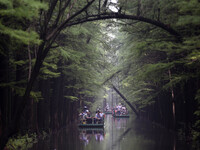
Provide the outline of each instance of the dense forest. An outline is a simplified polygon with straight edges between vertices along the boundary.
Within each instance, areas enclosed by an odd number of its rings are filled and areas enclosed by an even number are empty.
[[[200,59],[200,4],[199,0],[117,0],[10,0],[0,0],[0,93],[1,97],[0,104],[0,149],[3,149],[8,141],[20,133],[21,137],[27,134],[39,137],[56,131],[77,121],[78,114],[85,104],[93,110],[108,97],[105,92],[109,90],[113,92],[116,87],[136,109],[141,119],[147,119],[157,123],[169,129],[177,131],[183,139],[189,142],[200,141],[200,73],[198,67]],[[115,94],[116,100],[121,98]]]

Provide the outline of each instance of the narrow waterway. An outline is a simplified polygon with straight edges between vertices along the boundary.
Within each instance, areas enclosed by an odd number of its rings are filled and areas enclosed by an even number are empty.
[[[51,136],[44,140],[40,140],[37,144],[35,144],[31,150],[49,150],[47,149],[54,150],[134,150],[132,149],[139,150],[189,150],[190,148],[183,142],[179,141],[173,133],[163,128],[161,128],[150,123],[146,122],[136,119],[132,119],[132,117],[128,118],[114,118],[110,115],[107,115],[105,119],[105,128],[96,130],[92,129],[78,129],[78,127],[73,128],[69,129],[64,129],[57,133]]]

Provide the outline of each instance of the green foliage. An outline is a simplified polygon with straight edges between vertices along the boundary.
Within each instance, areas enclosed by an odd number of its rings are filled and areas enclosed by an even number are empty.
[[[11,60],[12,63],[13,61],[13,64],[20,66],[22,66],[26,64],[26,63],[28,63],[23,60],[16,61],[12,60],[14,61]]]
[[[8,149],[18,149],[25,150],[30,148],[34,145],[33,144],[37,142],[36,133],[32,133],[34,134],[26,134],[22,136],[23,135],[19,135],[16,137],[10,138],[6,146]]]
[[[25,80],[21,80],[21,81],[14,82],[13,80],[13,82],[5,83],[0,83],[0,87],[11,87],[11,88],[18,84],[25,83],[27,82]]]
[[[10,0],[4,1],[6,0],[1,0],[0,3],[1,8],[0,13],[1,18],[0,21],[0,33],[6,35],[7,35],[14,39],[18,40],[22,43],[27,44],[31,43],[38,44],[41,42],[38,35],[35,31],[32,30],[28,31],[25,29],[23,29],[25,25],[27,20],[31,21],[36,18],[39,17],[39,10],[42,9],[46,9],[47,7],[47,5],[38,1],[34,0],[20,0],[14,1]],[[21,26],[22,23],[24,26]],[[8,18],[10,19],[5,19]]]
[[[41,74],[40,75],[41,78],[46,79],[55,78],[59,77],[61,73],[58,71],[58,67],[57,64],[59,60],[58,61],[59,57],[58,59],[59,55],[58,50],[54,50],[56,51],[50,51],[47,57],[46,57],[42,67],[40,70]]]
[[[173,67],[174,64],[172,63],[157,63],[155,64],[149,64],[145,65],[143,69],[142,68],[142,73],[140,73],[141,75],[140,77],[144,79],[146,79],[156,82],[156,81],[158,82],[164,79],[166,80],[167,77],[160,76],[159,78],[159,75],[163,75],[163,74],[165,75],[168,70]]]
[[[177,3],[177,5],[179,9],[180,16],[178,21],[177,24],[178,25],[182,26],[187,25],[199,25],[200,21],[200,5],[198,0],[189,0],[191,1],[183,0],[178,0]]]
[[[2,83],[1,82],[0,87],[8,87],[13,90],[13,92],[17,95],[21,96],[21,97],[23,96],[25,92],[25,88],[21,86],[18,85],[23,84],[24,84],[27,82],[24,80],[23,80],[16,82]],[[39,101],[40,98],[41,100],[41,92],[37,92],[31,91],[30,95],[32,99],[33,98],[35,101]]]
[[[62,47],[59,47],[60,54],[63,61],[63,72],[66,77],[66,90],[70,90],[74,89],[77,93],[75,95],[76,98],[79,94],[86,96],[84,97],[92,97],[98,94],[98,90],[100,87],[100,82],[96,80],[99,75],[99,65],[101,65],[101,58],[99,57],[100,53],[100,50],[96,48],[98,46],[94,45],[97,43],[96,37],[91,33],[98,34],[100,33],[96,32],[99,30],[97,25],[93,24],[89,24],[87,25],[82,25],[81,28],[79,26],[71,28],[71,30],[69,31],[64,31],[63,34],[66,34],[68,38],[66,40],[68,41],[62,41],[60,42],[64,42]],[[96,31],[95,33],[92,30],[92,28],[97,30]],[[68,65],[64,65],[65,63]]]
[[[39,17],[39,10],[42,9],[47,9],[47,5],[45,3],[37,1],[38,0],[17,0],[13,2],[12,0],[6,0],[8,1],[2,0],[0,2],[1,6],[2,4],[3,9],[0,10],[1,17],[2,16],[8,16],[17,17],[17,19],[22,20],[25,18],[26,19],[31,20],[36,17]]]
[[[60,73],[55,72],[51,71],[48,69],[47,69],[46,65],[45,67],[41,68],[41,73],[43,74],[41,74],[43,78],[47,78],[46,79],[59,77]]]
[[[70,100],[72,102],[80,100],[76,97],[74,96],[64,96],[65,98]]]
[[[194,113],[194,114],[197,118],[197,119],[194,125],[194,129],[192,135],[193,133],[193,138],[196,142],[197,139],[197,142],[200,138],[200,131],[199,133],[200,127],[200,88],[197,92],[195,99],[197,104],[197,109]]]
[[[28,45],[30,43],[38,44],[42,41],[38,39],[40,38],[39,37],[37,33],[33,31],[29,32],[18,29],[12,29],[8,27],[4,26],[0,21],[0,33],[3,34],[8,35],[12,38],[17,39],[15,40],[20,40],[20,42],[21,42]]]
[[[42,99],[41,92],[31,91],[30,93],[30,97],[34,99],[36,103],[37,102],[41,99]],[[16,95],[18,95],[22,97],[23,96],[25,92],[25,88],[24,87],[20,87],[14,86],[13,89],[14,90]]]

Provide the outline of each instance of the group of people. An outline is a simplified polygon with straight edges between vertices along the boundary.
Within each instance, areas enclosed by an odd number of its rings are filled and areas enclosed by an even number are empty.
[[[113,113],[117,115],[124,115],[128,114],[128,111],[126,107],[124,106],[126,105],[122,105],[120,102],[113,110]]]
[[[97,109],[95,116],[96,117],[91,117],[91,113],[90,112],[85,105],[83,111],[79,114],[81,123],[84,124],[93,124],[91,123],[95,124],[99,124],[103,123],[104,118],[105,116],[103,112],[102,113],[100,109]]]
[[[111,108],[109,107],[108,103],[107,103],[104,110],[106,112],[111,112]]]
[[[86,106],[85,105],[83,111],[79,114],[81,123],[84,124],[99,124],[103,123],[105,115],[101,110],[101,109],[98,108],[94,117],[91,117],[91,113],[90,112]],[[128,113],[128,111],[126,107],[120,103],[117,106],[112,109],[112,114],[119,115],[127,115]],[[107,107],[105,108],[105,112],[109,110],[111,110],[107,104]]]

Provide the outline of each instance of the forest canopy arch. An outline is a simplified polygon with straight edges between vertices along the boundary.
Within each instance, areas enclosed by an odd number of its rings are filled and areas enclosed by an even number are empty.
[[[73,25],[77,25],[82,23],[100,20],[111,19],[122,19],[135,20],[151,24],[163,29],[164,30],[168,32],[172,35],[179,39],[181,39],[181,37],[179,33],[168,25],[169,24],[165,24],[159,20],[152,19],[144,17],[138,14],[136,15],[129,15],[124,12],[123,14],[121,9],[117,12],[113,12],[109,10],[108,11],[108,7],[105,8],[105,3],[104,6],[99,5],[101,4],[101,0],[99,0],[99,2],[98,9],[97,9],[94,11],[92,7],[92,5],[95,1],[96,0],[91,0],[93,1],[88,2],[84,7],[69,17],[69,13],[68,16],[68,18],[61,23],[56,28],[51,31],[49,35],[46,36],[46,40],[48,40],[54,37],[59,34],[62,30]],[[92,13],[90,15],[90,9],[92,9]],[[105,0],[104,3],[106,2],[107,4],[107,0]],[[56,2],[54,3],[57,3],[57,0],[55,0]],[[59,14],[62,13],[61,11]],[[55,24],[58,24],[58,20],[57,23]],[[53,12],[53,10],[50,11]],[[59,18],[56,19],[59,20]]]

